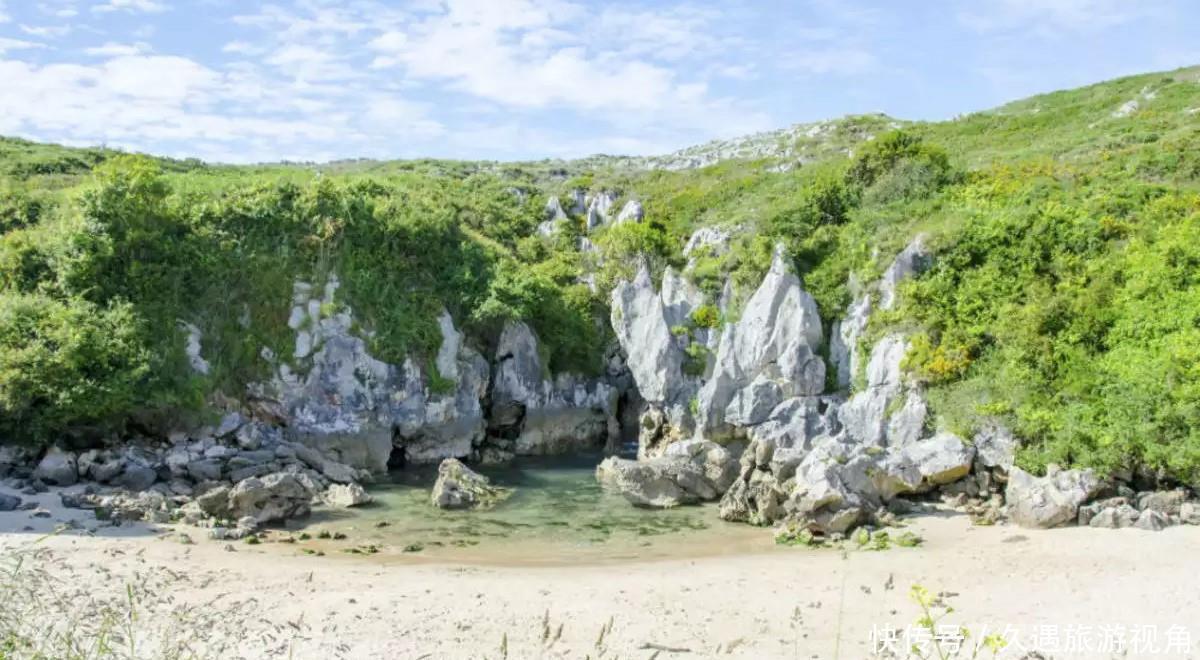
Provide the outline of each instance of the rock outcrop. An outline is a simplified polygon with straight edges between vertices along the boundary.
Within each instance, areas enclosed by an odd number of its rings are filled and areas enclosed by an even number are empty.
[[[276,400],[282,417],[296,438],[349,465],[379,473],[385,472],[394,450],[402,454],[402,462],[429,463],[448,457],[468,457],[484,438],[484,416],[481,402],[488,388],[488,361],[464,344],[449,315],[444,312],[438,321],[443,340],[430,374],[410,358],[400,365],[388,364],[371,356],[366,340],[353,334],[351,312],[336,307],[337,278],[330,278],[321,296],[315,296],[308,284],[296,283],[290,326],[297,332],[295,360],[306,369],[300,371],[286,363],[280,364],[276,379],[257,394],[262,398]],[[446,383],[445,389],[432,387],[431,383]]]
[[[636,200],[630,200],[623,206],[616,219],[615,224],[622,224],[628,222],[641,222],[644,218],[644,209],[641,203]]]
[[[587,207],[586,214],[586,228],[588,232],[600,227],[607,223],[611,209],[616,200],[616,196],[612,193],[608,191],[602,191],[594,195],[590,195],[585,198]]]
[[[721,500],[720,515],[726,520],[765,524],[787,519],[799,522],[811,531],[823,533],[843,533],[856,525],[870,521],[878,509],[899,495],[918,493],[956,481],[970,473],[975,451],[953,434],[943,433],[925,440],[891,449],[865,445],[844,434],[823,440],[809,451],[796,448],[778,448],[768,441],[754,441],[743,454],[739,478]]]
[[[431,493],[431,502],[436,508],[449,509],[489,508],[511,495],[509,489],[493,486],[487,478],[475,472],[456,459],[449,458],[442,461],[438,469],[438,476]]]
[[[871,288],[857,293],[848,308],[845,317],[832,325],[830,343],[830,362],[836,372],[838,385],[842,389],[848,389],[859,372],[859,339],[863,336],[872,311],[874,298],[878,297],[878,307],[884,311],[893,309],[897,301],[897,288],[903,281],[927,269],[932,261],[927,245],[927,237],[918,234],[901,252],[888,267],[879,281]],[[852,291],[860,290],[856,280],[852,279],[850,285]]]
[[[839,417],[848,434],[861,443],[879,446],[908,444],[919,438],[925,426],[926,405],[920,392],[906,382],[902,369],[902,363],[910,345],[902,335],[892,334],[881,339],[872,350],[867,366],[865,387],[851,397],[841,409]]]
[[[1009,520],[1025,527],[1048,528],[1059,526],[1076,520],[1081,505],[1097,494],[1102,486],[1101,480],[1090,470],[1060,470],[1051,465],[1045,477],[1036,477],[1015,466],[1010,471],[1005,495]]]
[[[747,302],[737,323],[730,323],[723,328],[712,373],[699,393],[698,405],[701,427],[706,437],[725,437],[738,427],[750,427],[766,421],[773,410],[788,398],[818,396],[824,390],[825,366],[817,351],[822,341],[821,323],[815,300],[802,287],[782,249],[778,247],[769,271],[760,286]]]
[[[679,338],[672,331],[671,319],[681,312],[667,304],[655,288],[647,265],[643,260],[633,281],[621,281],[613,290],[611,304],[611,322],[626,359],[633,380],[646,406],[640,425],[640,450],[646,455],[658,455],[668,443],[691,436],[694,425],[688,405],[698,387],[696,379],[683,373],[687,356]]]
[[[589,378],[563,373],[551,378],[539,352],[537,337],[529,326],[518,321],[506,325],[499,339],[493,364],[495,368],[490,396],[489,443],[495,451],[492,458],[503,458],[504,454],[530,455],[559,454],[601,448],[616,440],[619,431],[616,417],[619,389],[602,377]]]

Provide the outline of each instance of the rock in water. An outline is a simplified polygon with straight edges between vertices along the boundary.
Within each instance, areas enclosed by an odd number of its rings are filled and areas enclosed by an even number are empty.
[[[738,472],[738,464],[727,450],[714,442],[694,440],[670,444],[665,455],[647,460],[639,461],[610,457],[597,466],[597,479],[604,485],[617,491],[634,505],[655,508],[667,508],[718,498],[735,482]]]
[[[51,447],[34,470],[33,476],[45,482],[60,486],[71,486],[78,481],[77,459],[74,453],[64,451],[56,447]]]
[[[260,477],[252,477],[239,482],[229,493],[229,506],[231,517],[239,519],[250,516],[257,524],[307,515],[310,511],[310,504],[313,492],[293,474],[284,472],[277,472]]]
[[[333,484],[326,491],[324,495],[325,502],[331,506],[343,508],[348,508],[370,503],[373,499],[362,486],[356,483],[349,484]]]
[[[1011,470],[1005,495],[1008,508],[1008,515],[1011,520],[1024,527],[1047,528],[1058,526],[1076,519],[1080,505],[1096,494],[1101,486],[1101,480],[1090,470],[1067,470],[1049,469],[1046,477],[1036,477],[1015,466]]]
[[[431,503],[436,507],[446,509],[490,508],[511,495],[511,491],[505,488],[493,486],[486,477],[475,472],[456,459],[449,458],[442,461],[438,470],[438,477],[431,492]]]

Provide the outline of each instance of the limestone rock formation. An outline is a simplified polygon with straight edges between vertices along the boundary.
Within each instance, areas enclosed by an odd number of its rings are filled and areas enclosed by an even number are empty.
[[[589,233],[597,228],[604,225],[609,220],[609,214],[616,199],[614,194],[608,191],[601,191],[595,195],[586,197],[587,210],[586,211],[586,228]]]
[[[250,517],[258,524],[308,515],[314,492],[297,475],[285,472],[277,472],[260,477],[251,477],[240,482],[228,492],[228,507],[232,518]]]
[[[615,457],[606,458],[597,469],[597,479],[604,485],[618,492],[634,505],[653,508],[667,508],[718,498],[729,486],[737,475],[737,465],[732,455],[724,448],[714,443],[705,441],[690,441],[670,445],[664,455],[650,459],[637,461]]]
[[[277,400],[285,422],[295,437],[346,464],[378,473],[385,472],[394,448],[402,453],[404,462],[433,462],[449,456],[467,457],[484,438],[484,416],[480,402],[486,393],[489,374],[486,360],[466,345],[446,312],[438,320],[443,340],[434,365],[438,374],[429,374],[409,358],[400,365],[387,364],[372,356],[364,339],[353,334],[350,311],[335,311],[337,282],[334,276],[326,285],[322,296],[314,296],[309,285],[297,282],[290,326],[297,331],[297,360],[304,360],[307,370],[299,373],[286,364],[279,365],[277,378],[259,393],[260,398]],[[434,390],[430,382],[449,382],[450,391]]]
[[[626,222],[641,222],[644,218],[645,213],[642,204],[636,200],[630,200],[623,206],[616,219],[615,224],[622,224]]]
[[[841,409],[839,417],[848,434],[859,442],[876,446],[901,445],[915,441],[921,434],[925,424],[926,408],[921,394],[906,383],[901,366],[908,349],[908,342],[902,335],[892,334],[881,339],[872,350],[868,363],[865,388],[854,394]]]
[[[622,281],[613,289],[611,301],[611,322],[637,390],[647,407],[640,423],[640,449],[656,455],[670,442],[690,436],[694,427],[689,404],[697,388],[697,381],[684,373],[686,355],[680,339],[674,335],[670,321],[673,314],[654,287],[647,264],[643,260],[633,281]]]
[[[487,478],[471,470],[458,460],[453,458],[447,458],[440,463],[438,470],[438,476],[431,493],[431,502],[433,506],[444,509],[490,508],[510,495],[511,491],[502,487],[493,486]]]
[[[1090,470],[1060,470],[1054,467],[1048,468],[1046,477],[1036,477],[1017,467],[1012,467],[1005,494],[1009,519],[1023,527],[1047,528],[1059,526],[1075,520],[1080,506],[1096,494],[1102,486],[1101,480]]]
[[[553,236],[562,222],[568,219],[566,215],[557,196],[550,196],[544,210],[545,220],[538,225],[537,231],[539,235],[546,237]]]
[[[878,296],[880,310],[887,311],[893,309],[897,301],[897,288],[899,284],[929,267],[931,259],[926,236],[918,235],[895,258],[873,289],[858,292],[848,308],[844,318],[834,323],[831,333],[830,356],[832,367],[836,370],[838,386],[843,389],[849,388],[854,378],[859,372],[858,342],[864,333],[873,308],[873,296]],[[851,285],[852,292],[860,288],[853,279]]]
[[[616,417],[619,390],[603,378],[589,378],[563,373],[551,379],[539,353],[537,337],[528,325],[517,321],[506,325],[499,339],[494,360],[495,369],[490,400],[489,431],[491,442],[511,440],[512,444],[504,449],[519,455],[558,454],[602,447],[615,439],[618,432]]]
[[[822,340],[821,324],[815,301],[802,287],[781,247],[777,248],[771,267],[762,283],[746,304],[737,323],[728,324],[723,328],[712,374],[699,392],[699,415],[704,433],[709,437],[729,435],[733,425],[750,426],[764,422],[771,411],[786,398],[819,395],[824,388],[825,365],[817,350]]]

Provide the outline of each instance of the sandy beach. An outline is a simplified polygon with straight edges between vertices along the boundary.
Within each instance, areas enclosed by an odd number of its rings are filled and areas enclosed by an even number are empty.
[[[61,622],[76,616],[69,610],[123,602],[131,585],[137,585],[138,657],[159,657],[158,647],[188,648],[200,657],[389,658],[869,658],[907,634],[920,613],[909,592],[914,583],[946,595],[955,610],[944,623],[968,626],[976,641],[988,633],[1005,631],[1011,643],[999,657],[1019,657],[1036,645],[1046,657],[1195,657],[1200,637],[1200,596],[1194,575],[1200,566],[1200,527],[1175,527],[1159,532],[1083,528],[1031,531],[1009,526],[973,527],[964,515],[940,514],[913,518],[908,525],[926,540],[921,547],[879,551],[791,548],[673,560],[607,562],[548,567],[486,563],[452,565],[390,556],[366,557],[329,551],[325,556],[304,555],[296,544],[265,542],[259,545],[207,540],[204,530],[140,524],[87,531],[95,522],[87,512],[55,508],[55,494],[34,497],[45,507],[39,518],[29,511],[0,513],[0,551],[6,559],[25,554],[24,571],[41,571],[57,591],[62,612],[41,610]],[[45,536],[71,519],[81,528]],[[1136,646],[1153,632],[1155,645]]]

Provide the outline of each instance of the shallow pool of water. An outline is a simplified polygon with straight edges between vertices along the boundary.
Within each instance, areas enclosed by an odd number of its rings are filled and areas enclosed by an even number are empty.
[[[550,564],[679,558],[772,550],[770,531],[719,520],[715,503],[664,510],[640,509],[600,487],[593,474],[600,455],[565,458],[524,458],[509,466],[479,469],[496,484],[514,489],[513,496],[488,511],[443,511],[430,505],[429,493],[436,476],[436,468],[400,470],[368,488],[376,500],[372,505],[346,510],[318,509],[296,533],[304,532],[313,538],[297,546],[303,551],[369,553],[374,557],[413,560],[513,564]],[[321,533],[346,535],[344,539],[318,539]]]

